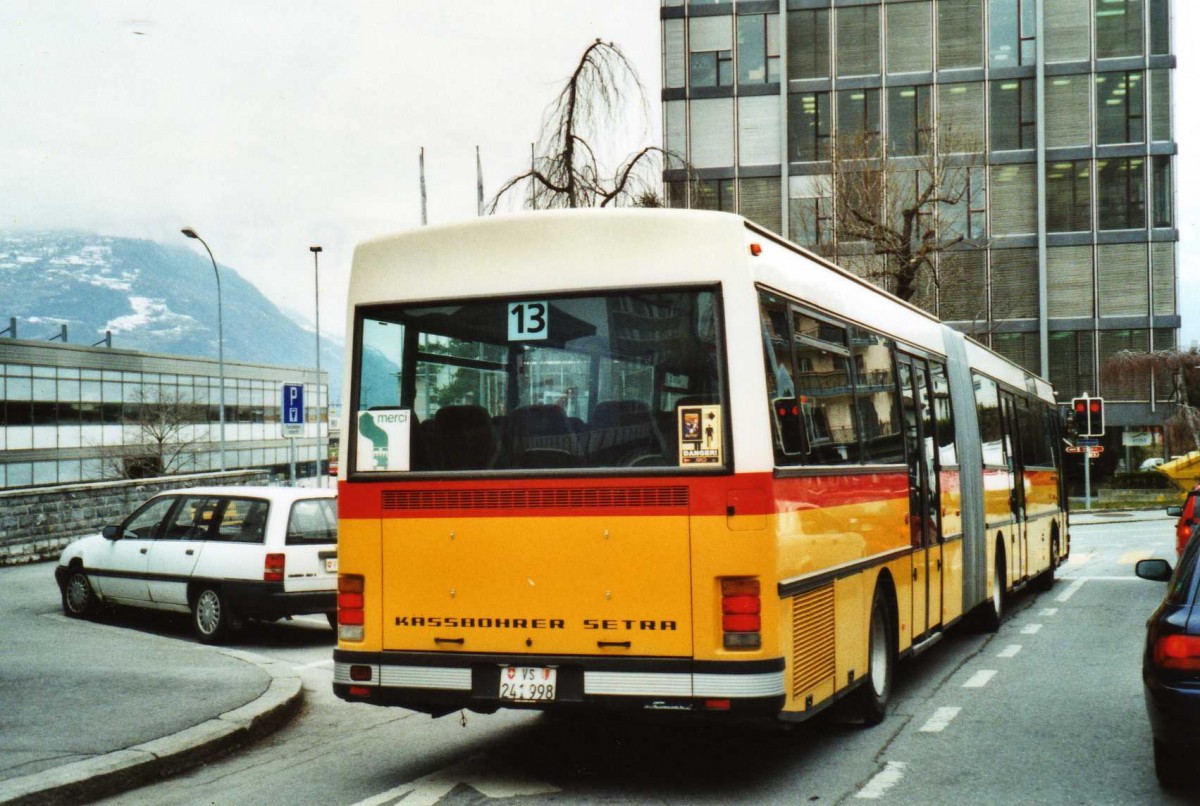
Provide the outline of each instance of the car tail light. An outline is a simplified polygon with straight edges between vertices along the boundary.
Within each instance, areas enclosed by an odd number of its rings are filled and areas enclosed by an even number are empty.
[[[1166,635],[1158,638],[1154,646],[1154,660],[1157,666],[1167,669],[1190,671],[1200,671],[1200,636],[1176,635]]]
[[[759,649],[761,645],[761,604],[759,579],[755,578],[721,578],[723,646],[727,649]]]
[[[281,553],[270,553],[265,556],[263,575],[264,582],[282,582],[284,578],[286,555]]]
[[[342,641],[360,642],[364,640],[364,578],[359,575],[338,575],[338,638]]]

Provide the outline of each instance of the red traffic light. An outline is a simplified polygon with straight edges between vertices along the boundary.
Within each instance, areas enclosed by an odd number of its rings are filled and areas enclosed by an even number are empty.
[[[1098,437],[1103,436],[1105,432],[1104,403],[1103,398],[1081,397],[1072,399],[1072,410],[1076,436],[1081,437]]]

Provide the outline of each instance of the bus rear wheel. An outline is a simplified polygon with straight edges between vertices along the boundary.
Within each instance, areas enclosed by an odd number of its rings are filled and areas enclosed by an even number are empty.
[[[1005,603],[1006,565],[1002,542],[998,542],[992,572],[992,594],[989,600],[984,603],[980,616],[979,622],[983,631],[993,633],[999,629],[1002,618]]]
[[[1055,579],[1055,571],[1058,563],[1059,541],[1057,531],[1052,532],[1050,548],[1050,562],[1048,568],[1035,578],[1033,586],[1035,590],[1042,592],[1046,592],[1052,589]]]
[[[892,688],[893,672],[896,658],[893,621],[887,595],[882,587],[877,587],[873,599],[869,632],[868,661],[868,677],[856,690],[857,710],[865,726],[873,726],[882,722],[886,715],[886,711]]]

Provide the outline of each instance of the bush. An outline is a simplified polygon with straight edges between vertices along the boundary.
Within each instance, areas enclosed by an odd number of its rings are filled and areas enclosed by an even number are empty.
[[[1169,479],[1163,474],[1156,472],[1135,472],[1131,473],[1116,473],[1110,482],[1104,486],[1114,489],[1132,489],[1161,490],[1170,489],[1172,485]]]

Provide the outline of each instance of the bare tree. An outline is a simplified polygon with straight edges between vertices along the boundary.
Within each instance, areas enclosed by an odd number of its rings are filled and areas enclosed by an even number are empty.
[[[1188,444],[1195,450],[1200,450],[1200,349],[1194,346],[1185,350],[1176,349],[1150,352],[1121,351],[1104,361],[1100,368],[1101,380],[1107,384],[1136,385],[1141,388],[1148,388],[1150,378],[1154,379],[1156,397],[1163,398],[1163,390],[1170,390],[1170,398],[1175,406],[1175,411],[1165,423],[1171,445]]]
[[[206,423],[206,407],[185,399],[174,391],[149,388],[153,391],[143,391],[137,394],[134,401],[126,403],[123,412],[124,440],[122,445],[106,447],[104,458],[109,473],[120,478],[143,478],[177,474],[191,470],[200,447],[193,434],[194,427]]]
[[[522,205],[531,209],[620,206],[663,207],[660,189],[665,151],[657,146],[645,146],[626,156],[610,174],[604,167],[606,152],[610,150],[612,136],[631,131],[626,115],[631,99],[636,99],[641,115],[642,137],[645,133],[645,119],[649,111],[645,91],[630,61],[616,45],[598,39],[586,49],[567,83],[549,108],[540,139],[535,146],[530,169],[508,180],[497,192],[488,209],[494,213],[502,199],[520,193]]]
[[[964,244],[982,247],[981,233],[973,231],[972,202],[979,200],[983,182],[977,173],[983,161],[978,146],[944,132],[935,144],[923,129],[917,155],[898,157],[882,154],[877,133],[857,131],[838,137],[830,147],[831,172],[811,178],[807,197],[799,202],[799,220],[812,248],[903,299],[917,301],[924,288],[937,287],[936,256]]]

